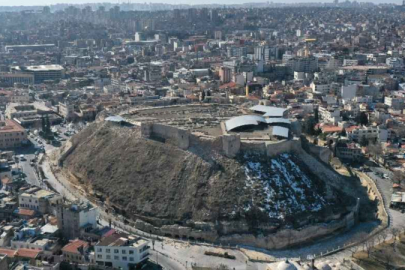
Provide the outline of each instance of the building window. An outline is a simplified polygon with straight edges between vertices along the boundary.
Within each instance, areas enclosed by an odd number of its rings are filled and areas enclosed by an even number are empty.
[[[111,256],[110,255],[106,255],[106,259],[111,259]]]
[[[114,260],[119,260],[119,256],[114,256]]]
[[[110,253],[110,249],[106,249],[106,253]]]
[[[129,250],[129,254],[134,254],[134,251],[133,250]]]
[[[126,254],[126,250],[122,250],[122,254]]]
[[[97,250],[98,252],[102,252],[102,248],[98,248]]]
[[[119,253],[119,250],[118,249],[114,249],[114,253],[117,254]]]
[[[98,254],[97,257],[98,259],[102,259],[102,255],[100,254]]]
[[[127,261],[127,257],[125,256],[123,256],[122,259],[123,261]]]
[[[134,261],[134,257],[129,257],[129,261],[133,262]]]

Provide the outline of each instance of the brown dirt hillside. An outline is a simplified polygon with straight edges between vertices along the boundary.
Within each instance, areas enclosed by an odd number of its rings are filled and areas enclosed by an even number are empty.
[[[71,139],[79,144],[63,163],[63,170],[75,176],[76,181],[101,197],[101,201],[107,201],[120,209],[129,218],[140,217],[161,219],[167,222],[184,224],[189,221],[200,221],[211,222],[222,220],[256,219],[260,221],[278,220],[280,223],[303,215],[318,213],[319,215],[344,212],[347,205],[354,203],[352,199],[335,190],[333,198],[325,198],[325,183],[312,174],[297,160],[293,156],[284,155],[272,160],[259,156],[246,153],[235,159],[227,158],[214,152],[207,156],[205,148],[204,155],[198,153],[198,149],[193,149],[193,152],[182,150],[172,145],[141,138],[139,129],[135,127],[122,127],[112,123],[103,122],[92,124]]]

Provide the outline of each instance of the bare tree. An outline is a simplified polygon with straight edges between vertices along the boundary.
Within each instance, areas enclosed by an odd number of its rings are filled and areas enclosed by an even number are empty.
[[[368,145],[368,150],[370,154],[375,159],[383,154],[383,149],[381,145],[381,143],[377,142],[373,143]]]
[[[400,230],[396,228],[392,228],[391,231],[391,233],[393,237],[393,250],[396,251],[396,245],[397,239],[400,234]]]
[[[393,183],[395,183],[400,184],[405,181],[405,173],[403,171],[395,170],[393,173],[393,175],[392,179]]]
[[[387,270],[391,269],[391,264],[393,260],[394,255],[393,254],[389,249],[386,249],[382,250],[382,257],[384,261],[385,266]]]
[[[369,258],[371,253],[374,246],[375,241],[374,238],[371,238],[369,239],[364,242],[363,243],[363,248],[365,252],[366,250],[367,256]]]
[[[360,247],[358,246],[360,245],[353,245],[350,249],[350,250],[352,253],[352,257],[354,257],[355,253],[357,253]]]
[[[383,231],[377,235],[378,240],[379,244],[386,242],[387,238],[388,240],[388,235],[387,230],[385,230]]]
[[[227,265],[223,264],[221,264],[215,269],[220,270],[229,270],[230,269]]]
[[[388,239],[389,235],[387,230],[385,230],[380,233],[382,236],[384,240],[385,243]]]

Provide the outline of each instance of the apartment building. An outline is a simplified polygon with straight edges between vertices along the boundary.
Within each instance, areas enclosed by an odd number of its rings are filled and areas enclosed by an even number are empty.
[[[37,110],[34,105],[30,104],[8,103],[5,113],[6,117],[10,119],[25,117],[34,116],[37,114]]]
[[[6,121],[0,121],[0,148],[5,149],[17,147],[21,146],[27,142],[27,133],[25,129],[15,121],[8,119],[4,120]]]
[[[74,105],[68,102],[62,103],[63,102],[59,102],[59,114],[63,117],[68,121],[70,121],[74,116]]]
[[[0,82],[8,86],[12,86],[17,83],[18,84],[33,85],[34,83],[34,76],[33,74],[17,73],[1,73],[0,76]]]
[[[403,98],[393,97],[385,97],[384,102],[384,104],[395,110],[402,110],[404,107],[404,100]]]
[[[117,269],[128,270],[134,268],[139,264],[141,264],[146,261],[149,257],[149,241],[139,237],[130,236],[130,235],[122,233],[115,233],[100,240],[95,246],[95,260],[97,265],[111,267]]]
[[[77,239],[72,241],[66,245],[62,248],[63,260],[69,262],[69,263],[80,264],[87,262],[86,257],[87,252],[89,248],[89,244],[87,242]]]
[[[316,81],[312,82],[310,86],[313,92],[315,93],[328,94],[331,88],[331,84],[325,82],[321,82]]]
[[[74,239],[79,238],[84,230],[96,228],[97,226],[98,209],[90,204],[89,203],[63,202],[58,200],[50,202],[53,208],[58,221],[58,227],[61,231],[64,237],[68,239]]]
[[[364,156],[360,147],[358,147],[353,143],[349,144],[342,144],[337,146],[336,149],[336,156],[341,159],[352,160],[357,160],[357,161],[364,157]]]
[[[381,128],[377,126],[370,126],[366,127],[362,126],[354,126],[346,129],[347,136],[350,140],[354,141],[358,141],[358,142],[364,138],[367,140],[375,141],[386,142],[389,137],[391,137],[391,132],[390,130]]]
[[[319,107],[319,116],[323,123],[329,123],[336,124],[343,119],[340,117],[341,112],[339,108],[329,107]]]
[[[61,202],[63,198],[59,195],[49,191],[41,189],[37,187],[32,187],[19,195],[19,206],[23,208],[34,210],[42,214],[45,214],[51,212],[50,205],[51,198],[54,202],[59,200]]]
[[[53,81],[62,79],[64,76],[65,72],[63,67],[59,65],[39,65],[37,66],[13,67],[13,72],[21,74],[29,74],[34,76],[34,83],[37,84],[41,83],[45,81]]]

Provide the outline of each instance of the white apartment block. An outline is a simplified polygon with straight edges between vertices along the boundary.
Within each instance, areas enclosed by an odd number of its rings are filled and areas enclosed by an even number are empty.
[[[319,115],[322,122],[325,123],[337,124],[338,122],[342,120],[341,116],[340,115],[341,113],[339,108],[333,108],[331,107],[327,108],[323,107],[319,107]]]
[[[403,98],[391,97],[385,97],[384,102],[384,104],[390,107],[395,110],[399,110],[403,109],[404,105],[404,100]]]
[[[373,126],[369,126],[371,127],[360,127],[347,131],[347,137],[351,140],[358,141],[358,142],[364,138],[367,140],[383,142],[386,142],[388,138],[389,138],[391,134],[390,130],[384,129],[380,129],[379,127]]]
[[[123,233],[117,233],[106,237],[100,240],[95,246],[95,261],[97,265],[110,267],[117,269],[127,270],[137,265],[147,261],[149,257],[149,241],[138,237],[134,237]]]
[[[312,90],[312,92],[325,94],[329,93],[331,86],[330,84],[326,83],[312,82],[310,86]]]

